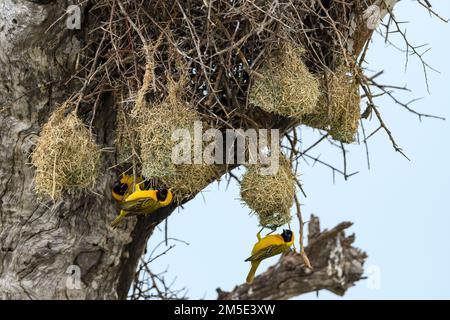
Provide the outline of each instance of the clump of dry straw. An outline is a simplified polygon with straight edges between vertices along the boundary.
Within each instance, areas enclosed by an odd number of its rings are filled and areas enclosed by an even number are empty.
[[[144,106],[135,106],[139,108],[136,117],[139,124],[136,128],[139,146],[141,151],[142,169],[142,174],[147,177],[152,178],[159,178],[166,176],[174,175],[176,169],[172,159],[172,151],[176,143],[172,139],[172,134],[177,130],[187,130],[192,134],[195,121],[200,121],[200,117],[197,111],[193,108],[189,106],[180,99],[180,92],[181,84],[174,82],[171,78],[168,81],[169,92],[167,97],[160,103],[149,104]]]
[[[157,179],[160,183],[173,191],[175,202],[180,203],[199,192],[218,176],[215,166],[204,164],[175,164],[172,158],[172,153],[175,147],[179,142],[172,139],[173,133],[177,130],[187,130],[192,138],[194,130],[194,123],[202,120],[199,113],[182,100],[182,90],[185,84],[185,79],[181,79],[177,82],[168,78],[168,95],[162,102],[158,103],[142,105],[137,102],[135,109],[136,120],[139,124],[136,128],[138,145],[140,150],[140,158],[142,162],[142,174],[150,179]],[[191,143],[191,156],[195,144]]]
[[[250,103],[258,106],[266,111],[287,117],[298,118],[306,114],[313,112],[317,104],[320,93],[318,80],[308,69],[302,60],[302,50],[289,42],[285,42],[273,58],[268,61],[261,70],[262,78],[256,80],[253,85],[250,92]]]
[[[349,68],[344,67],[340,67],[337,71],[326,73],[323,82],[324,89],[319,101],[317,109],[312,113],[307,115],[302,119],[302,123],[309,126],[322,129],[327,130],[333,139],[346,143],[350,143],[354,141],[358,129],[360,118],[360,103],[361,99],[358,84]]]
[[[133,147],[137,147],[132,144],[136,139],[136,132],[135,127],[133,124],[133,120],[128,116],[126,108],[123,104],[123,99],[121,94],[120,98],[116,104],[116,108],[117,112],[116,121],[115,142],[116,154],[118,163],[131,163],[133,156]]]
[[[295,176],[288,160],[282,154],[280,158],[278,171],[273,175],[262,175],[260,171],[263,165],[259,164],[248,166],[241,182],[241,199],[248,205],[250,209],[258,215],[261,226],[272,228],[273,227],[278,227],[290,222],[291,218],[290,209],[293,204],[295,193]]]
[[[163,185],[168,188],[172,188],[174,195],[174,201],[179,204],[195,195],[209,185],[212,181],[216,180],[220,177],[218,165],[196,164],[182,164],[180,165],[176,165],[174,174],[165,176],[160,179]]]
[[[91,134],[80,119],[76,115],[75,111],[71,111],[66,115],[67,109],[74,107],[67,102],[54,111],[47,123],[43,127],[43,129],[31,158],[32,164],[36,167],[35,186],[36,192],[41,196],[49,196],[56,201],[61,197],[63,190],[72,191],[82,188],[88,188],[93,186],[97,178],[100,155],[100,151],[93,139]]]

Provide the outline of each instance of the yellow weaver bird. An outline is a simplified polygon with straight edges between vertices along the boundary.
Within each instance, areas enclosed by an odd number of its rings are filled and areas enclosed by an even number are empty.
[[[120,213],[111,224],[113,228],[117,227],[123,218],[136,215],[147,215],[153,212],[162,207],[168,206],[172,201],[173,195],[170,189],[163,189],[141,190],[140,184],[136,184],[136,190],[127,197],[121,202],[118,204],[121,210]]]
[[[257,235],[258,241],[254,246],[252,250],[251,256],[244,261],[251,261],[251,268],[246,279],[246,283],[250,284],[253,282],[255,275],[257,269],[262,260],[282,253],[290,249],[294,241],[294,236],[291,230],[283,230],[282,234],[268,235],[263,238],[261,238],[260,234],[261,230]]]
[[[116,201],[120,202],[122,201],[126,198],[133,192],[132,187],[134,180],[133,176],[130,176],[126,174],[122,174],[122,175],[119,180],[114,186],[112,192],[112,196]],[[141,183],[145,179],[141,176],[137,176],[136,179],[135,183]]]

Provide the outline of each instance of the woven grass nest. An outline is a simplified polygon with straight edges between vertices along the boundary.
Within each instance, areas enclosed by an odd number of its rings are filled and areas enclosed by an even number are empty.
[[[306,125],[328,131],[332,138],[343,143],[349,143],[353,142],[359,126],[360,116],[360,103],[361,99],[359,91],[359,87],[352,72],[347,68],[342,66],[336,71],[332,73],[327,73],[322,81],[323,85],[323,92],[320,97],[317,107],[314,112],[304,116],[301,122]]]
[[[308,70],[302,59],[302,49],[289,42],[285,42],[277,53],[264,66],[261,71],[262,78],[256,80],[253,85],[250,92],[250,103],[258,106],[265,111],[297,119],[301,118],[303,115],[311,113],[315,110],[320,95],[319,84],[319,80],[312,74]]]
[[[139,94],[134,108],[131,113],[133,114],[131,121],[136,124],[134,128],[136,140],[136,147],[139,151],[142,170],[142,174],[148,178],[156,181],[161,185],[172,189],[175,203],[180,203],[201,191],[211,182],[219,177],[216,166],[203,164],[175,164],[172,158],[172,154],[175,146],[179,141],[172,141],[172,134],[177,130],[187,130],[193,138],[194,122],[201,122],[201,116],[196,110],[183,101],[183,90],[186,80],[182,78],[178,82],[168,78],[168,94],[162,102],[150,104],[139,98]],[[126,128],[118,127],[119,131],[123,131],[122,136],[128,136]],[[192,148],[191,155],[195,144],[191,143]]]
[[[218,176],[214,165],[200,164],[174,164],[171,158],[175,142],[171,140],[172,134],[176,129],[187,129],[193,137],[193,131],[194,121],[200,121],[197,112],[185,104],[178,102],[166,102],[153,106],[150,113],[142,119],[142,124],[138,130],[139,143],[141,152],[142,168],[143,175],[147,177],[156,178],[165,186],[173,189],[175,202],[180,203],[184,200],[198,193],[203,189]]]
[[[174,196],[174,201],[180,205],[185,200],[194,196],[206,187],[212,182],[220,178],[219,168],[217,165],[195,164],[184,164],[180,165],[176,165],[174,174],[165,176],[160,178],[160,182],[166,187],[172,189]]]
[[[242,201],[259,217],[260,225],[265,227],[272,228],[278,227],[289,223],[291,219],[290,209],[293,205],[295,193],[295,176],[289,162],[284,156],[280,156],[279,168],[276,174],[272,175],[261,175],[262,164],[252,165],[248,166],[241,182],[241,190],[240,192]]]
[[[164,103],[153,105],[146,111],[141,114],[139,121],[140,124],[137,128],[137,137],[141,152],[142,172],[143,176],[158,178],[176,174],[176,166],[171,159],[172,155],[172,151],[176,143],[172,139],[172,133],[178,129],[185,129],[192,133],[194,122],[200,119],[196,111],[185,104],[179,102],[171,103],[167,101],[162,102]]]
[[[100,151],[91,134],[84,124],[77,116],[74,111],[70,111],[66,116],[66,111],[73,107],[70,103],[65,103],[54,111],[48,121],[43,127],[41,134],[37,142],[36,147],[31,156],[31,162],[36,167],[35,182],[35,190],[39,196],[48,196],[54,200],[58,200],[61,197],[64,190],[71,192],[85,188],[93,187],[99,172],[100,155]]]

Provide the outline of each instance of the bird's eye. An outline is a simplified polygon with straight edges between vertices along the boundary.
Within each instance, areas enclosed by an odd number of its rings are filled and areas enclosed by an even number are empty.
[[[168,193],[167,189],[158,189],[157,192],[157,199],[160,201],[162,201],[166,200]]]

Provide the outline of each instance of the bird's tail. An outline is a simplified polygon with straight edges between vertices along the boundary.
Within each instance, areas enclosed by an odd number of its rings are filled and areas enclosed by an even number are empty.
[[[246,281],[249,285],[250,284],[253,282],[255,275],[257,269],[260,263],[260,261],[252,261],[251,266],[251,268],[247,276]]]

